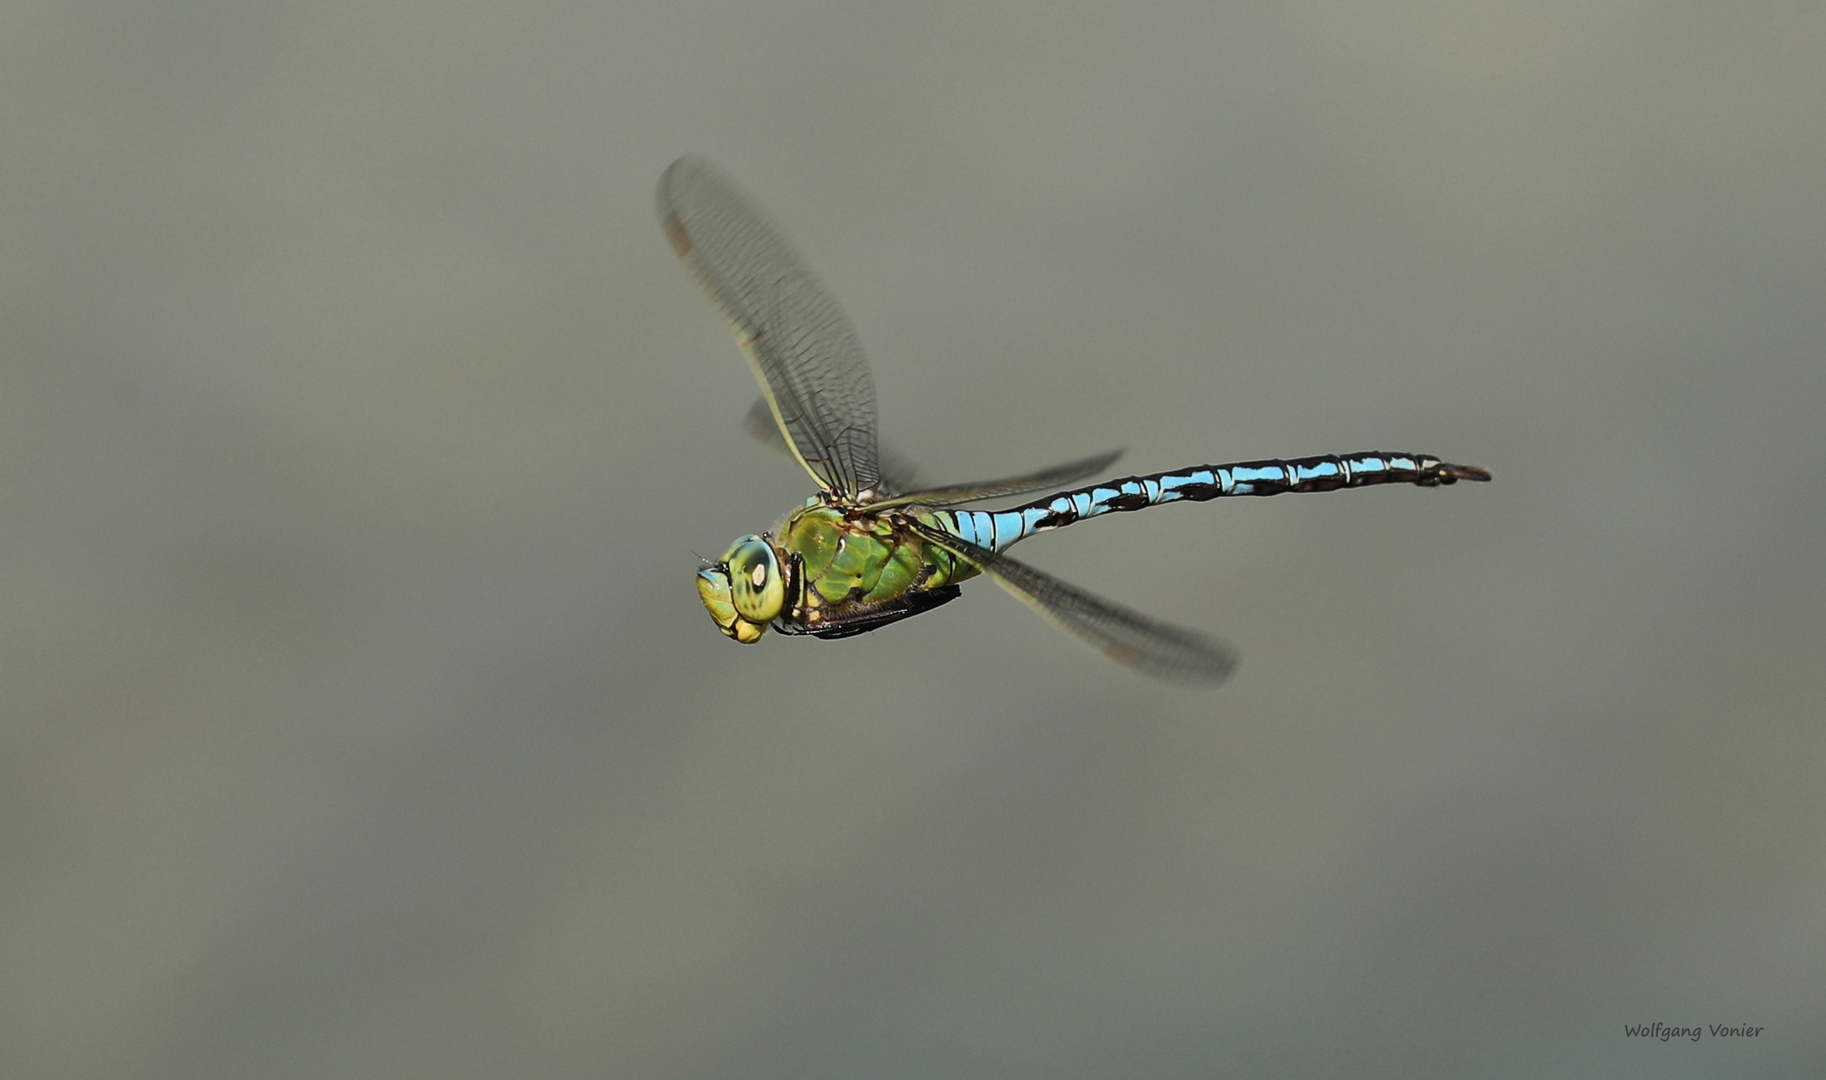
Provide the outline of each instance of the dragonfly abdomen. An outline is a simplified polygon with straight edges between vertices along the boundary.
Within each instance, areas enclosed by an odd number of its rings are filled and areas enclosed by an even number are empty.
[[[1268,496],[1286,493],[1308,493],[1403,482],[1428,487],[1454,484],[1458,480],[1487,481],[1490,473],[1480,468],[1450,464],[1429,455],[1377,452],[1348,455],[1327,455],[1291,460],[1268,460],[1196,467],[1109,481],[1052,496],[1006,511],[933,510],[957,537],[996,551],[1032,535],[1109,513],[1135,511],[1174,502],[1201,501],[1230,496]]]

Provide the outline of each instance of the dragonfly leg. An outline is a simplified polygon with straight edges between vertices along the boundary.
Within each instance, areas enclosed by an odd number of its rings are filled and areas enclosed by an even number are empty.
[[[790,635],[809,635],[827,639],[845,638],[872,631],[943,605],[961,596],[961,587],[954,585],[934,589],[913,591],[891,600],[869,605],[857,604],[826,608],[823,616],[815,625],[798,620],[779,619],[774,624],[775,631]]]

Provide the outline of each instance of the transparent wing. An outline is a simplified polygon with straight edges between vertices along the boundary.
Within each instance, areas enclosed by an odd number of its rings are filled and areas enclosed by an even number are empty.
[[[1104,471],[1125,452],[1119,449],[1076,461],[1066,463],[1025,475],[998,480],[961,484],[910,493],[876,501],[870,504],[872,509],[885,509],[901,505],[948,506],[1054,488]]]
[[[1094,596],[1008,556],[991,551],[912,519],[898,518],[929,541],[966,560],[1047,619],[1118,662],[1154,676],[1212,686],[1226,679],[1236,663],[1234,655],[1225,645],[1196,632],[1157,621]]]
[[[793,447],[789,445],[776,420],[765,395],[757,398],[743,419],[744,426],[757,441],[779,452],[796,458]],[[876,486],[877,490],[889,495],[912,489],[918,469],[894,451],[892,446],[882,441],[877,448],[879,477]]]
[[[755,371],[772,414],[795,455],[821,487],[844,501],[878,485],[876,411],[872,379],[857,334],[828,289],[817,279],[770,219],[715,167],[689,155],[673,163],[660,179],[656,198],[659,217],[671,245],[725,319]]]

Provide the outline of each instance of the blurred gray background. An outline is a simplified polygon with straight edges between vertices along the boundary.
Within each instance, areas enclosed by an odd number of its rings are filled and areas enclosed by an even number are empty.
[[[8,1078],[1809,1076],[1826,1067],[1826,574],[1819,430],[1826,390],[1826,11],[1819,3],[1366,5],[715,3],[29,3],[10,8],[0,50],[0,1069]],[[1234,642],[1244,664],[1216,693],[1156,684],[1100,659],[983,583],[944,611],[853,641],[726,642],[694,596],[695,557],[777,522],[811,484],[741,429],[754,381],[655,226],[652,185],[687,150],[719,162],[775,214],[846,304],[872,354],[886,438],[939,482],[982,478],[1127,445],[1123,471],[1372,448],[1429,452],[1495,469],[1495,484],[1215,503],[1091,523],[1022,548],[1026,558],[1087,588]],[[1758,1039],[1649,1042],[1622,1032],[1649,1023],[1762,1025]]]

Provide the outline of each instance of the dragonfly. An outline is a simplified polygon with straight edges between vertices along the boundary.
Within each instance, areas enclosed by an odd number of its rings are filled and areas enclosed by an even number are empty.
[[[958,599],[961,583],[978,576],[992,580],[1051,622],[1115,660],[1150,675],[1193,683],[1220,683],[1236,665],[1235,652],[1217,639],[1121,607],[1009,556],[1008,548],[1030,537],[1103,515],[1220,498],[1328,491],[1400,483],[1430,488],[1491,479],[1486,469],[1448,463],[1429,454],[1376,452],[1201,465],[1057,490],[1109,468],[1122,451],[1104,453],[1006,479],[918,489],[907,466],[881,450],[872,375],[856,331],[833,296],[766,213],[723,172],[700,158],[688,155],[671,164],[657,185],[657,212],[669,244],[727,324],[760,383],[761,399],[750,413],[750,428],[797,459],[819,489],[772,531],[742,536],[715,562],[704,560],[696,579],[700,597],[721,633],[745,645],[759,642],[769,627],[783,635],[839,639],[877,630]],[[967,504],[1048,490],[1055,492],[1004,510],[962,509]]]

